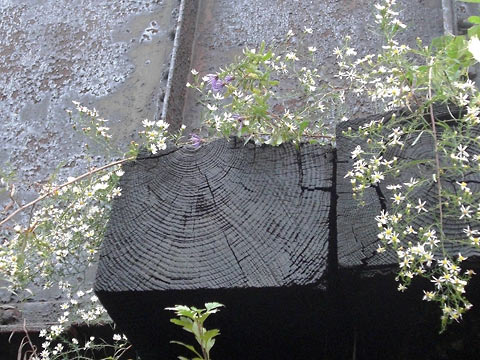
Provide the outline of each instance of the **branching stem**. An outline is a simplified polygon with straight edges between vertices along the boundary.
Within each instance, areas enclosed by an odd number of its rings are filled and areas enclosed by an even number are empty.
[[[95,168],[73,179],[62,184],[57,186],[34,200],[20,207],[9,215],[4,219],[0,222],[0,226],[4,225],[8,221],[21,212],[36,204],[42,200],[50,196],[55,194],[59,190],[74,183],[92,175],[96,173],[117,165],[123,164],[124,163],[135,159],[135,157],[129,157],[108,164],[98,168]]]

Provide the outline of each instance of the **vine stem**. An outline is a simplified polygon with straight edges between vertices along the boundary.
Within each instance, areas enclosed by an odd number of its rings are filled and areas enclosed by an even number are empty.
[[[113,162],[98,168],[95,168],[73,179],[62,184],[57,186],[34,200],[20,207],[9,215],[4,219],[0,222],[0,226],[1,226],[10,220],[19,213],[32,206],[36,204],[42,200],[54,194],[59,190],[76,182],[92,175],[96,173],[114,166],[122,164],[128,161],[134,160],[136,157],[130,157]]]
[[[428,98],[430,102],[429,106],[430,116],[434,141],[434,148],[436,168],[436,179],[438,196],[439,210],[439,217],[440,229],[442,235],[443,233],[443,220],[442,197],[442,187],[440,179],[440,162],[438,150],[437,135],[435,119],[433,108],[432,97],[432,87],[431,85],[432,79],[433,57],[430,61],[429,73],[428,94]]]

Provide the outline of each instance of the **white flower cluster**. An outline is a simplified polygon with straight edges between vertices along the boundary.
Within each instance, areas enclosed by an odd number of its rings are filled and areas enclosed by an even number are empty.
[[[167,146],[168,134],[168,130],[169,124],[162,120],[156,121],[150,121],[146,119],[141,123],[145,129],[143,133],[144,133],[146,140],[146,145],[149,150],[152,154],[156,154],[158,151],[165,150]]]
[[[388,27],[393,27],[393,31],[399,28],[406,28],[406,25],[401,22],[398,18],[399,12],[393,10],[396,4],[396,0],[385,0],[382,5],[379,3],[375,4],[375,8],[377,9],[378,13],[375,18],[375,22],[384,30]]]
[[[398,159],[394,157],[390,160],[386,159],[382,156],[372,156],[367,162],[363,157],[364,151],[360,145],[357,145],[355,149],[351,153],[352,159],[357,159],[353,164],[353,170],[348,171],[344,177],[349,178],[353,188],[354,194],[361,194],[369,186],[378,184],[385,179],[385,174],[389,172],[396,164]],[[401,197],[401,195],[397,195],[396,200],[397,202]]]
[[[123,172],[120,167],[116,166],[105,171],[96,173],[81,181],[73,182],[73,178],[68,179],[71,184],[58,189],[55,184],[46,185],[41,193],[51,193],[52,189],[56,189],[52,195],[43,201],[42,206],[32,213],[30,223],[24,226],[17,224],[11,236],[6,236],[0,249],[0,271],[11,283],[13,287],[21,287],[32,281],[41,284],[45,287],[50,287],[55,279],[60,279],[68,275],[76,274],[92,264],[102,240],[109,214],[111,200],[115,197],[121,195],[121,189],[116,185]]]
[[[379,111],[396,110],[388,120],[380,119],[371,121],[354,130],[349,128],[345,135],[363,139],[352,151],[353,167],[345,176],[351,180],[354,197],[358,197],[369,187],[380,187],[382,182],[390,184],[380,189],[390,191],[386,208],[375,218],[379,229],[378,238],[381,242],[376,251],[380,254],[389,251],[397,255],[399,266],[397,279],[399,283],[398,290],[404,291],[416,275],[430,280],[434,289],[424,292],[424,300],[439,302],[442,312],[442,327],[452,321],[458,321],[466,311],[472,307],[465,295],[465,288],[474,271],[464,269],[464,255],[444,252],[444,248],[480,248],[480,196],[476,180],[471,175],[480,172],[480,157],[477,153],[480,146],[479,126],[480,95],[475,85],[468,77],[468,69],[452,79],[447,70],[439,70],[446,64],[445,57],[451,54],[440,49],[436,54],[429,47],[421,47],[413,52],[408,46],[399,44],[394,38],[397,31],[405,27],[398,19],[399,14],[394,8],[395,0],[386,0],[375,6],[378,11],[376,19],[386,36],[386,43],[381,54],[354,59],[355,50],[348,45],[348,38],[343,48],[335,48],[339,69],[338,78],[350,81],[352,91],[358,95],[365,95],[373,104],[383,104]],[[436,119],[434,105],[428,105],[432,100],[453,105],[447,106],[450,120]],[[424,153],[429,145],[432,156],[412,159],[397,154],[420,144],[419,153]],[[463,225],[463,234],[452,234],[443,229],[453,223]],[[397,182],[406,171],[413,171],[409,181]],[[477,39],[473,39],[468,43],[470,52],[476,53]],[[419,65],[415,62],[422,57],[426,63]],[[425,198],[425,189],[430,189],[429,196]],[[396,117],[398,113],[402,113],[403,120]],[[461,111],[455,110],[455,106],[460,107]],[[409,109],[400,112],[398,108]]]
[[[78,358],[90,358],[89,354],[94,350],[108,351],[115,355],[109,359],[119,359],[129,346],[128,341],[125,335],[117,334],[113,335],[114,344],[109,344],[104,341],[93,336],[83,339],[71,336],[68,331],[71,325],[80,323],[90,325],[101,323],[111,322],[105,310],[93,293],[93,289],[89,289],[84,291],[80,290],[73,293],[71,285],[67,282],[60,282],[59,287],[64,290],[67,301],[60,305],[62,312],[61,316],[57,319],[57,323],[51,326],[47,329],[42,329],[39,334],[40,338],[44,339],[40,350],[32,349],[33,355],[29,358],[32,360],[57,360],[64,359],[67,353]]]
[[[375,219],[380,230],[378,237],[384,244],[378,247],[377,252],[382,253],[386,251],[388,247],[394,250],[399,260],[399,272],[397,278],[400,283],[398,287],[400,291],[406,290],[412,279],[416,276],[428,277],[435,286],[435,291],[425,291],[424,300],[440,302],[443,311],[444,321],[459,320],[464,312],[472,306],[464,296],[465,288],[470,277],[475,273],[471,270],[462,271],[460,263],[467,259],[459,253],[454,257],[444,257],[439,248],[440,240],[434,225],[417,227],[413,224],[424,222],[420,216],[429,211],[426,207],[426,202],[419,198],[416,207],[409,199],[409,194],[420,182],[413,178],[403,184],[390,185],[387,188],[393,191],[392,201],[394,205],[392,215],[383,210]],[[470,239],[474,239],[479,234],[478,230],[473,230],[468,226],[464,231]],[[400,191],[403,186],[407,190],[404,196]]]
[[[94,137],[99,136],[105,141],[111,139],[112,135],[109,133],[110,129],[105,124],[109,121],[99,116],[98,111],[94,108],[93,110],[81,105],[78,101],[73,101],[77,111],[82,115],[87,117],[89,121],[85,121],[85,119],[80,119],[81,123],[83,123],[82,131],[88,136]],[[67,114],[71,115],[71,111],[67,110]]]

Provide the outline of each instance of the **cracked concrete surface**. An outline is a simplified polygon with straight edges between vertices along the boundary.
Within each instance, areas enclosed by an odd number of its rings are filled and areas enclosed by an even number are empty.
[[[16,171],[18,183],[23,184],[20,189],[20,199],[27,199],[33,195],[30,185],[43,180],[59,165],[63,163],[60,174],[64,176],[72,175],[72,169],[83,165],[78,154],[81,150],[81,137],[74,133],[65,110],[73,107],[72,100],[79,101],[91,108],[96,107],[102,116],[110,120],[109,125],[118,144],[126,144],[145,118],[157,118],[164,84],[164,73],[167,69],[172,43],[170,33],[175,27],[177,0],[142,0],[130,1],[86,0],[76,1],[4,0],[0,5],[2,20],[0,28],[0,163],[3,169],[8,166]]]
[[[74,108],[72,99],[90,108],[96,108],[103,118],[108,118],[115,144],[125,147],[141,127],[142,119],[158,119],[161,108],[173,41],[172,35],[175,28],[178,14],[178,0],[76,0],[0,0],[0,11],[2,18],[0,25],[0,172],[10,169],[16,171],[17,197],[22,204],[36,197],[37,183],[43,182],[58,166],[60,180],[70,176],[78,175],[86,165],[79,154],[82,150],[82,136],[74,132],[65,110]],[[31,302],[18,306],[30,323],[46,323],[55,319],[54,307],[48,304],[59,299],[58,293],[53,289],[49,291],[37,291]],[[15,300],[10,294],[0,291],[0,303],[7,303]],[[6,194],[0,194],[0,211],[6,203]],[[95,268],[85,276],[92,282]],[[16,319],[1,319],[0,325]]]

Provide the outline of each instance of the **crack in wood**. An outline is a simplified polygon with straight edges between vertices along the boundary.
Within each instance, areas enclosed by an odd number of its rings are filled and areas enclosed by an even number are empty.
[[[197,162],[196,166],[199,173],[205,178],[206,184],[212,197],[213,202],[215,207],[217,207],[217,203],[216,202],[214,193],[207,176],[206,174],[202,172]]]
[[[382,211],[387,211],[387,206],[386,199],[379,185],[377,184],[372,184],[371,187],[373,187],[375,189],[377,196],[379,200]]]
[[[238,258],[229,241],[228,238],[224,232],[223,235],[225,239],[227,245],[235,259],[235,260],[239,267],[243,276],[243,280],[246,285],[248,283],[247,278],[247,276],[241,264],[241,260],[242,260],[245,258],[239,259]]]
[[[301,147],[300,147],[296,149],[297,153],[297,160],[299,175],[299,186],[301,190],[302,194],[303,194],[304,189],[303,182],[303,167],[301,151]]]

